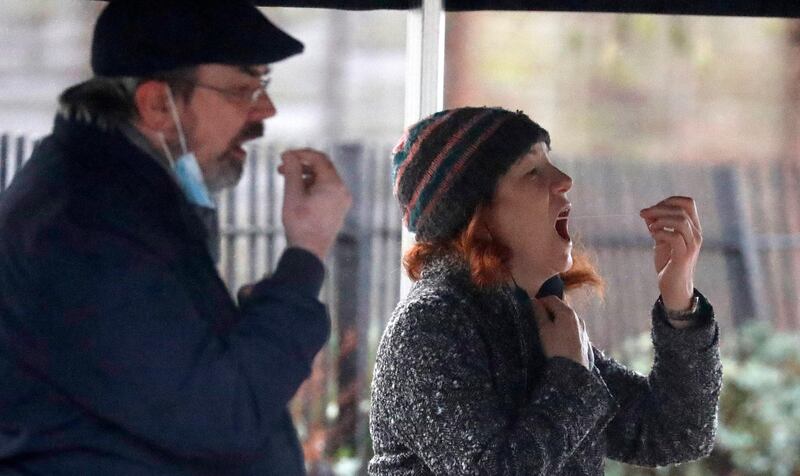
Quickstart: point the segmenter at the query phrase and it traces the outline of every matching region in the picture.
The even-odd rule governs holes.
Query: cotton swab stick
[[[626,214],[609,214],[587,215],[581,215],[575,216],[571,215],[567,218],[570,220],[581,219],[602,218],[623,217],[627,217],[629,218],[634,217],[639,218],[639,214],[624,213]]]
[[[626,214],[609,214],[589,215],[569,216],[568,219],[570,220],[581,219],[604,218],[640,218],[639,214],[624,213]],[[669,232],[673,232],[676,230],[671,227],[664,227],[663,230]]]

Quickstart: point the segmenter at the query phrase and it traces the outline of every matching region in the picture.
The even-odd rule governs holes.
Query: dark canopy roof
[[[777,17],[785,17],[800,18],[800,0],[443,0],[445,11],[500,10],[598,12],[670,14]],[[351,10],[376,10],[380,9],[401,10],[416,8],[421,5],[422,0],[255,0],[256,4],[262,6],[274,6],[324,8]]]
[[[800,1],[795,0],[598,0],[444,0],[444,9],[449,11],[493,10],[604,12],[706,15],[793,17],[800,17]],[[403,9],[416,8],[421,4],[421,0],[257,0],[258,5],[272,6],[316,7],[359,10],[374,9]]]

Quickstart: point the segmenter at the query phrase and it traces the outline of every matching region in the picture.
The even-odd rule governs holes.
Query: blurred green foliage
[[[740,475],[793,476],[800,475],[800,334],[780,332],[763,323],[755,323],[742,328],[734,341],[724,343],[722,348],[723,360],[723,390],[721,395],[717,441],[713,454],[702,461],[667,468],[645,469],[608,461],[606,474],[613,476],[672,475],[692,476],[709,475]],[[616,357],[638,371],[648,373],[652,360],[652,345],[648,334],[626,343]]]

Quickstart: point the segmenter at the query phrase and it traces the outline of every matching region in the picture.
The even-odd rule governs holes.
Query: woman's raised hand
[[[540,339],[545,356],[550,357],[563,357],[574,361],[591,370],[593,359],[593,353],[588,335],[586,331],[585,324],[567,304],[556,296],[548,296],[540,299],[532,299],[534,314],[538,326]]]
[[[650,207],[641,210],[640,215],[644,220],[651,235],[655,239],[654,258],[655,269],[658,275],[658,284],[665,307],[669,310],[681,311],[690,308],[694,289],[693,277],[702,242],[702,231],[695,203],[691,197],[672,196]]]

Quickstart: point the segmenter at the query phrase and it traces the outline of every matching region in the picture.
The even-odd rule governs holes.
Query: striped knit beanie
[[[394,193],[402,206],[404,223],[410,231],[416,233],[417,241],[445,241],[454,237],[465,228],[478,206],[489,202],[493,197],[498,180],[516,160],[529,150],[530,146],[538,142],[550,143],[549,133],[520,111],[514,112],[499,108],[465,107],[438,112],[409,127],[392,152]]]

